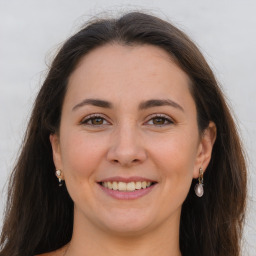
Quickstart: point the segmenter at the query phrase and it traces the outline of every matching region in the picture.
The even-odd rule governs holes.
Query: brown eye
[[[104,125],[109,124],[108,120],[107,122],[106,119],[100,116],[88,116],[90,117],[83,119],[85,120],[82,120],[81,124],[89,126],[100,126]]]
[[[155,116],[154,116],[148,121],[147,122],[148,125],[152,125],[158,127],[169,125],[174,123],[173,122],[170,118],[161,115],[157,116],[159,115]]]
[[[164,118],[160,118],[159,117],[151,119],[153,120],[153,124],[156,125],[164,125],[166,121],[166,119]]]
[[[103,118],[95,117],[97,118],[91,118],[91,123],[94,125],[102,125],[104,121]]]

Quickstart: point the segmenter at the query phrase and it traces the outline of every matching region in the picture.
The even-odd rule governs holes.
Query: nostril
[[[121,161],[117,159],[113,159],[112,162],[113,163],[118,164],[116,163],[124,165],[136,164],[140,162],[140,160],[138,159],[134,159],[130,161],[124,161],[126,160]]]

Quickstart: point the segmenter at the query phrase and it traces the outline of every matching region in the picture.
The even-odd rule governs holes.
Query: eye
[[[81,121],[81,124],[91,126],[97,126],[108,125],[109,123],[106,119],[99,115],[92,115],[88,116]]]
[[[160,126],[160,127],[162,126],[169,125],[174,123],[171,118],[170,118],[165,115],[156,115],[152,117],[145,123],[149,125]]]

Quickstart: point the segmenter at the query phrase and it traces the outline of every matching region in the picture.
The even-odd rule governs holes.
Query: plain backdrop
[[[218,0],[214,1],[206,0],[182,0],[178,1],[170,0],[131,0],[127,1],[115,0],[71,0],[22,0],[0,0],[0,219],[2,224],[2,217],[6,195],[6,187],[7,179],[15,162],[32,106],[34,98],[44,78],[47,67],[58,48],[64,40],[80,28],[85,21],[99,13],[106,12],[114,14],[118,14],[123,11],[136,9],[149,11],[172,22],[190,36],[197,44],[213,69],[234,112],[248,157],[249,173],[249,189],[248,210],[244,235],[244,255],[256,256],[256,174],[255,170],[256,164],[256,66],[256,0],[250,0]]]

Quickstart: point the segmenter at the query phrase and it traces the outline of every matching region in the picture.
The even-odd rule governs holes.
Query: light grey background
[[[256,256],[256,174],[255,170],[256,164],[256,67],[256,0],[238,0],[218,0],[214,1],[206,0],[182,0],[178,1],[170,0],[143,0],[139,1],[131,0],[127,1],[115,0],[69,0],[34,0],[12,1],[0,0],[0,150],[0,219],[1,221],[6,195],[6,182],[15,161],[36,93],[44,78],[45,72],[60,43],[77,30],[87,19],[100,12],[107,11],[115,14],[123,10],[138,9],[149,10],[163,18],[167,18],[180,28],[189,34],[203,52],[221,84],[230,104],[234,111],[248,156],[249,170],[249,191],[248,211],[244,236],[244,255]]]

